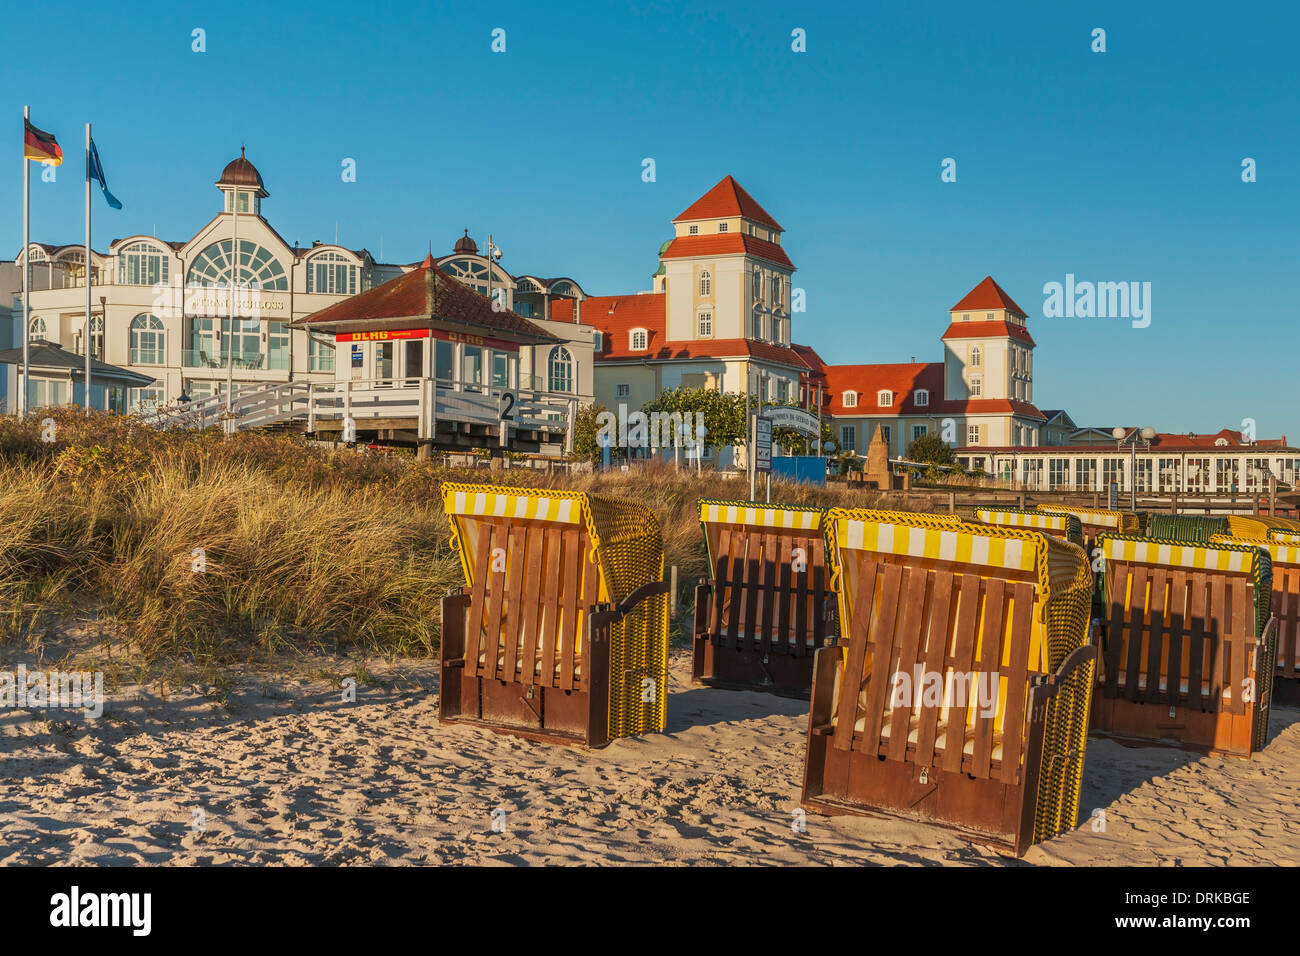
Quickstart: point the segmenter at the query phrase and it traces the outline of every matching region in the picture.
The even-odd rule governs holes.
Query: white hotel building
[[[144,234],[114,240],[102,254],[92,249],[90,268],[92,295],[91,345],[93,358],[155,380],[150,386],[111,390],[107,408],[120,412],[222,394],[227,383],[335,382],[335,337],[290,323],[417,268],[418,264],[378,264],[367,250],[316,242],[305,248],[287,243],[262,215],[262,203],[269,195],[260,173],[242,154],[227,165],[215,185],[222,195],[222,208],[187,241],[167,241]],[[560,301],[579,315],[585,295],[575,279],[510,275],[496,262],[491,263],[493,293],[511,310],[545,324],[570,341],[563,352],[522,350],[519,377],[540,388],[556,383],[577,397],[591,396],[592,329],[549,322],[552,305]],[[28,256],[32,266],[30,336],[84,356],[86,313],[84,246],[56,246],[34,242],[15,259],[20,270]],[[434,261],[443,272],[486,293],[489,261],[465,235],[450,254]],[[29,406],[71,402],[77,390],[34,381]],[[233,321],[228,290],[234,278],[239,285]],[[21,345],[19,310],[12,331],[13,345]],[[239,248],[237,274],[234,251],[236,238]]]

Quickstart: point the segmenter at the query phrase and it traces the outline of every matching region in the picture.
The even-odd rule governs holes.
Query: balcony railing
[[[241,351],[236,351],[233,355],[233,367],[238,370],[262,370],[283,371],[291,369],[290,357],[287,352],[262,353]],[[191,368],[226,369],[231,362],[231,353],[227,351],[209,351],[202,349],[187,349],[182,352],[182,367]]]

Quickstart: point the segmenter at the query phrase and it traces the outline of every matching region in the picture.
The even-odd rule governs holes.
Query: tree
[[[920,462],[935,465],[951,465],[954,461],[952,448],[937,435],[925,434],[916,438],[908,445],[905,457],[910,461]]]
[[[602,450],[597,440],[598,425],[597,418],[601,413],[607,411],[606,407],[598,402],[582,406],[578,411],[574,421],[573,459],[599,464],[602,459]]]
[[[742,395],[721,392],[713,389],[678,387],[661,392],[656,398],[642,406],[642,411],[649,415],[656,412],[668,414],[679,413],[703,417],[706,433],[705,443],[716,448],[729,445],[744,444],[746,436],[745,400]]]

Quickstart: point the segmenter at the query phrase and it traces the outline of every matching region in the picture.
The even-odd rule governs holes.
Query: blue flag
[[[122,203],[108,191],[103,170],[96,147],[92,138],[90,146],[88,177],[98,182],[109,206],[118,210],[122,209]]]

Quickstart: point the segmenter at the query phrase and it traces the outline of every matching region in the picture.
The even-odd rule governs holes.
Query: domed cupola
[[[468,230],[466,229],[464,235],[455,242],[453,249],[453,254],[459,254],[478,255],[478,247],[474,240],[468,236]]]
[[[259,172],[245,156],[245,149],[241,145],[241,155],[226,165],[216,185],[225,195],[225,211],[230,212],[235,210],[237,201],[239,214],[260,215],[260,200],[269,196]]]

